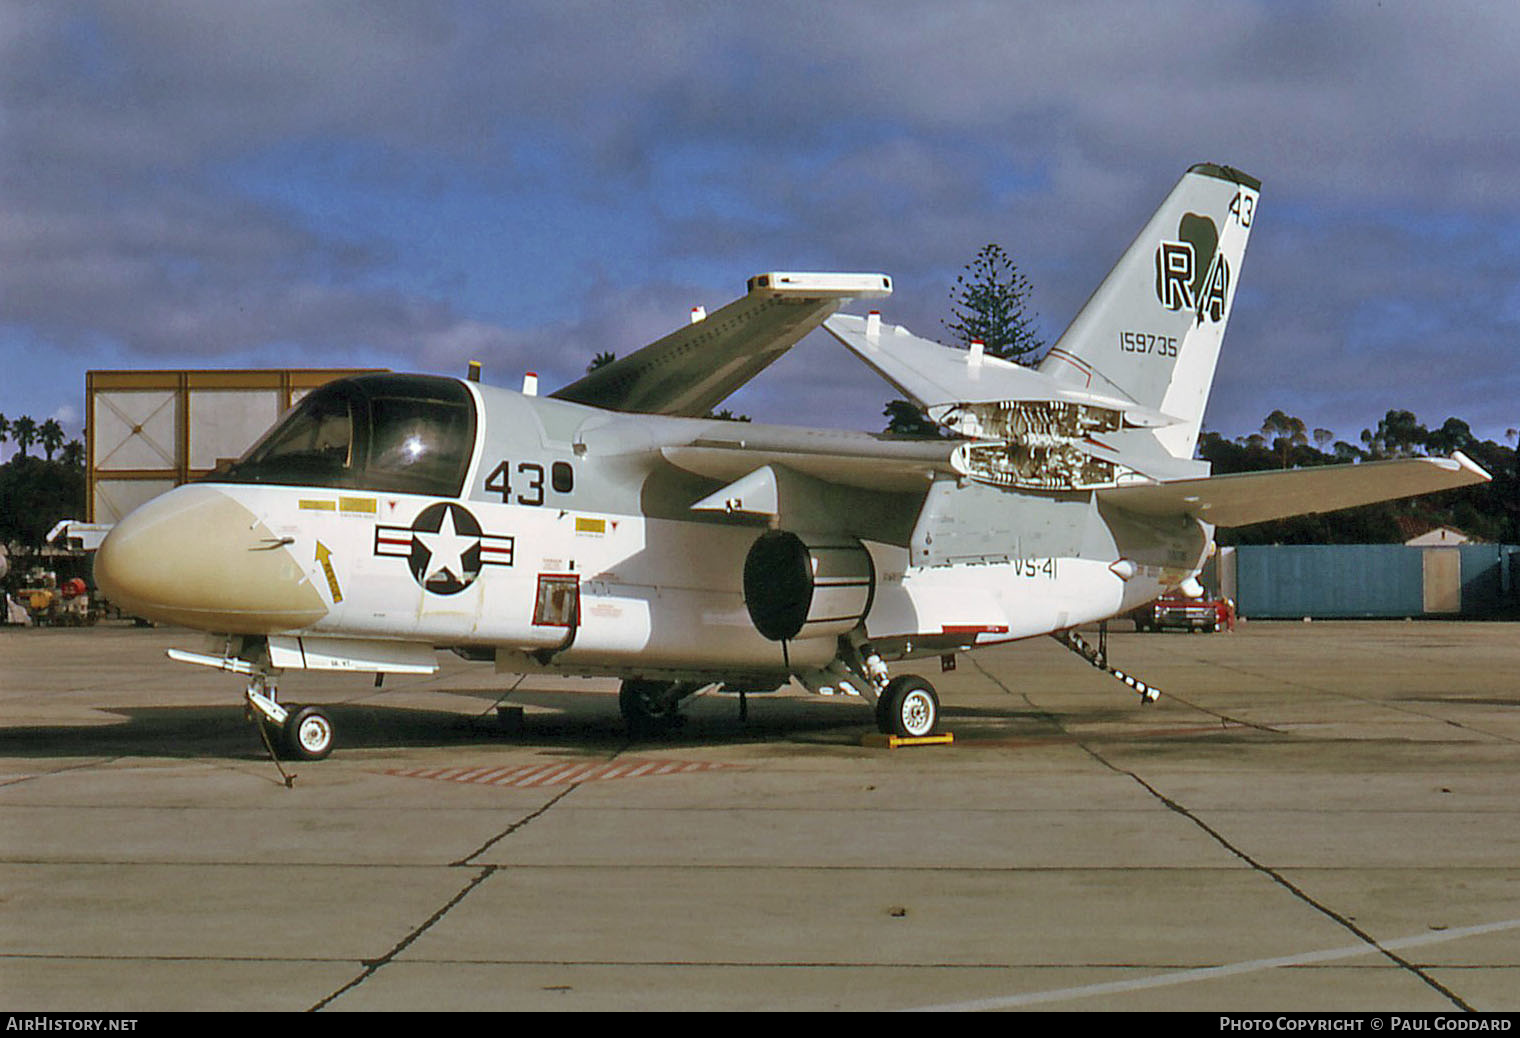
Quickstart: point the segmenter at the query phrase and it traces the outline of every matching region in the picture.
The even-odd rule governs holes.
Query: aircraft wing
[[[1140,514],[1163,515],[1187,514],[1221,527],[1234,527],[1305,514],[1320,513],[1486,482],[1492,477],[1460,452],[1449,458],[1417,458],[1279,471],[1249,472],[1157,484],[1124,486],[1098,491],[1099,501]]]
[[[793,345],[852,298],[883,298],[891,293],[891,278],[881,274],[819,273],[769,273],[750,278],[747,295],[641,349],[593,371],[551,395],[555,398],[611,410],[690,417],[702,417],[785,353]]]
[[[938,477],[955,475],[952,456],[962,441],[945,439],[904,439],[838,430],[807,430],[729,422],[712,422],[709,430],[689,443],[665,445],[660,452],[670,465],[724,485],[688,506],[693,518],[721,519],[736,516],[765,519],[783,529],[849,531],[860,538],[907,546],[924,498]]]
[[[734,435],[706,436],[691,443],[662,447],[663,457],[678,468],[713,480],[736,481],[763,467],[777,465],[824,482],[870,490],[900,492],[925,490],[937,474],[956,474],[951,458],[960,441],[902,439],[832,430],[799,430],[730,422]]]

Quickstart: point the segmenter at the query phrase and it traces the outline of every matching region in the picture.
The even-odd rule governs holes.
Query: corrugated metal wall
[[[1480,616],[1517,608],[1520,604],[1520,547],[1488,544],[1459,546],[1462,571],[1462,612],[1467,615]]]
[[[1222,572],[1220,584],[1233,588],[1239,616],[1260,618],[1360,618],[1458,615],[1487,617],[1520,609],[1520,547],[1499,545],[1469,545],[1452,548],[1421,548],[1398,545],[1287,545],[1237,547],[1223,557],[1234,578]]]

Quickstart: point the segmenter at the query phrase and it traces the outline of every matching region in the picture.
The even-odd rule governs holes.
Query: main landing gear
[[[843,694],[861,697],[874,706],[877,728],[884,734],[901,738],[921,738],[937,734],[940,718],[940,704],[935,688],[929,680],[917,674],[890,675],[887,664],[876,649],[863,639],[841,636],[837,658],[822,670],[799,672],[795,677],[811,691],[826,695]]]
[[[935,734],[940,719],[940,704],[934,686],[922,676],[908,674],[893,678],[878,686],[874,680],[876,721],[880,732],[904,738],[916,738]],[[635,736],[659,735],[677,729],[685,720],[679,709],[681,702],[704,687],[701,683],[629,679],[622,682],[619,693],[619,709],[630,733]],[[855,692],[852,681],[850,691]]]
[[[861,697],[874,706],[877,725],[882,733],[903,738],[921,738],[935,734],[940,722],[940,703],[934,686],[924,677],[909,673],[892,678],[881,655],[863,638],[840,637],[838,655],[825,669],[794,671],[794,675],[808,690],[825,695],[844,694]],[[707,686],[698,681],[668,681],[629,678],[622,682],[619,694],[619,709],[632,735],[638,736],[665,733],[681,725],[680,702]]]
[[[628,679],[622,682],[619,693],[619,709],[630,733],[635,736],[646,736],[662,734],[678,728],[685,721],[679,710],[681,702],[705,686],[700,683]]]
[[[940,717],[940,703],[933,684],[921,675],[909,674],[890,677],[886,663],[870,643],[843,636],[840,640],[840,655],[830,670],[842,675],[839,685],[849,692],[874,698],[876,722],[880,733],[901,738],[922,738],[937,733]]]
[[[934,734],[938,725],[940,708],[936,691],[930,682],[918,675],[902,675],[893,679],[879,692],[876,707],[876,717],[878,728],[882,733],[903,738],[920,738]]]

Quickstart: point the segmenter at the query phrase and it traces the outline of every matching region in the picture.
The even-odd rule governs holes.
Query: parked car
[[[1159,631],[1169,628],[1191,631],[1213,632],[1222,628],[1227,629],[1233,626],[1232,608],[1228,601],[1204,596],[1192,599],[1179,591],[1171,591],[1152,602],[1134,610],[1129,614],[1135,625],[1137,631]]]

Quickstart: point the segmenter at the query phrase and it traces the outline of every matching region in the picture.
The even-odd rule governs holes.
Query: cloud
[[[500,371],[536,365],[567,381],[600,349],[624,353],[678,324],[693,301],[719,306],[761,269],[884,269],[899,285],[887,316],[935,337],[954,276],[983,243],[1000,241],[1030,277],[1047,337],[1059,332],[1182,170],[1195,160],[1227,161],[1263,178],[1266,191],[1209,420],[1245,432],[1278,403],[1300,401],[1330,427],[1373,422],[1388,405],[1461,414],[1485,435],[1502,435],[1516,297],[1513,174],[1520,146],[1505,99],[1517,93],[1520,10],[1489,4],[1349,6],[1307,3],[919,3],[617,4],[182,3],[6,3],[0,11],[0,302],[0,349],[45,351],[57,402],[77,397],[81,366],[349,362],[458,372],[473,357]],[[829,413],[834,360],[824,339],[769,371],[746,399],[784,421]],[[872,393],[868,380],[839,391],[851,400]]]

